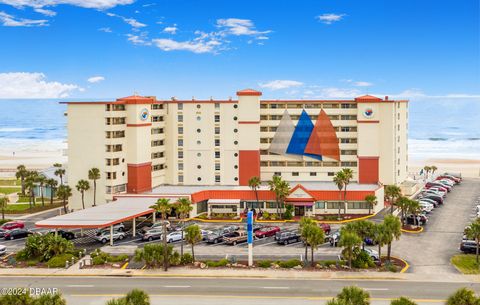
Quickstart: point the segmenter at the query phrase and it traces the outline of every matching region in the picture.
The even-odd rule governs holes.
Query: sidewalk
[[[204,277],[221,278],[259,278],[282,279],[339,280],[389,280],[435,282],[480,282],[480,275],[444,274],[420,274],[377,272],[339,272],[317,271],[279,270],[247,269],[216,269],[172,268],[167,273],[160,269],[150,270],[108,269],[79,269],[74,267],[67,269],[50,269],[28,268],[20,268],[0,269],[0,276],[37,276],[94,277],[98,276],[103,277],[107,276],[126,277],[191,277],[200,278]]]

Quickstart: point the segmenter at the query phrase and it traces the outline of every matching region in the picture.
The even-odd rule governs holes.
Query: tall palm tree
[[[377,204],[377,197],[374,195],[370,194],[365,197],[365,201],[367,202],[369,209],[368,215],[369,214],[371,214],[371,211],[373,207]]]
[[[259,205],[258,192],[258,188],[260,187],[261,183],[260,178],[256,176],[254,176],[250,178],[248,182],[249,187],[251,188],[255,195],[256,200],[257,204],[257,206]]]
[[[383,223],[386,235],[385,238],[386,238],[387,250],[387,260],[390,261],[392,244],[395,239],[397,240],[400,238],[401,234],[401,224],[400,220],[396,217],[390,214],[384,217],[384,219]]]
[[[355,248],[359,247],[362,243],[362,239],[354,232],[347,230],[342,230],[340,237],[339,244],[341,246],[345,249],[341,252],[344,252],[344,256],[348,259],[348,265],[351,269],[352,265],[352,262],[354,255]]]
[[[306,217],[302,217],[299,224],[299,232],[301,237],[304,242],[305,248],[305,261],[308,262],[308,247],[309,245],[307,241],[309,234],[310,236],[311,228],[312,226],[316,226],[316,222],[311,218]]]
[[[314,267],[314,250],[318,248],[318,246],[324,243],[325,239],[324,231],[319,226],[315,225],[309,225],[306,227],[311,227],[307,236],[306,241],[310,247],[311,249],[311,266]]]
[[[18,165],[17,168],[16,175],[15,173],[16,178],[21,180],[21,192],[25,197],[25,180],[28,174],[28,172],[25,166],[23,165]]]
[[[272,180],[268,182],[269,187],[270,191],[274,192],[276,200],[277,208],[277,213],[280,214],[280,208],[284,205],[284,201],[287,196],[288,196],[290,192],[290,188],[289,183],[283,180],[282,180],[281,176],[273,175]]]
[[[85,204],[84,199],[85,191],[89,190],[90,188],[89,182],[87,180],[83,180],[83,179],[77,182],[76,186],[77,192],[78,190],[81,194],[82,202],[82,206],[84,210],[85,208]]]
[[[39,175],[37,179],[37,181],[40,191],[40,193],[42,205],[43,208],[45,206],[44,199],[44,187],[46,183],[46,177],[42,175]]]
[[[406,197],[402,196],[400,196],[396,201],[395,205],[400,209],[401,213],[401,222],[403,227],[405,224],[405,222],[406,214],[409,208],[410,204],[410,199]]]
[[[396,201],[402,194],[401,195],[401,190],[398,186],[394,185],[387,185],[384,190],[385,194],[384,195],[390,203],[391,207],[391,214],[393,214],[395,203],[396,205]]]
[[[54,171],[54,175],[59,177],[60,179],[60,185],[63,185],[63,176],[64,176],[66,172],[64,168],[58,167],[60,168],[58,168]]]
[[[182,223],[181,228],[182,235],[181,244],[181,253],[180,251],[181,256],[183,256],[184,236],[184,220],[189,217],[189,213],[193,210],[192,202],[187,198],[181,198],[177,201],[176,210],[177,214],[179,217]]]
[[[4,195],[5,194],[0,194],[0,205],[2,212],[2,220],[5,220],[5,208],[7,207],[9,200],[8,196]]]
[[[338,217],[340,220],[341,216],[341,208],[342,194],[342,190],[344,187],[345,176],[343,171],[338,171],[333,178],[333,181],[337,187],[339,191],[338,213]]]
[[[388,238],[388,234],[383,223],[379,223],[374,225],[373,233],[373,237],[374,241],[378,244],[378,250],[380,263],[381,265],[381,251],[383,246],[387,244],[389,240]]]
[[[480,218],[478,218],[466,228],[465,232],[468,238],[476,241],[476,261],[478,265],[479,263],[480,241]]]
[[[46,184],[50,189],[50,204],[53,205],[53,200],[54,194],[56,190],[58,183],[55,179],[51,178],[46,180]]]
[[[36,181],[38,177],[38,172],[34,171],[29,171],[25,179],[25,187],[28,191],[29,195],[29,199],[30,209],[32,208],[32,205],[35,206],[35,191]]]
[[[350,183],[350,182],[353,177],[353,173],[352,169],[346,168],[342,169],[342,170],[344,174],[344,214],[346,214],[347,208],[347,198],[346,200],[347,194],[347,187]]]
[[[417,225],[417,216],[420,212],[421,211],[421,207],[418,201],[408,199],[408,206],[407,210],[409,214],[413,214],[414,218],[414,225]]]
[[[431,169],[431,167],[429,166],[424,166],[423,170],[424,170],[425,175],[425,179],[428,179],[428,175]]]
[[[438,169],[435,165],[431,166],[430,165],[430,169],[432,173],[432,177]]]
[[[93,187],[94,195],[93,206],[96,206],[96,181],[101,178],[100,171],[98,168],[91,168],[88,172],[88,179],[93,180]]]
[[[65,214],[69,213],[68,212],[67,207],[67,202],[68,198],[72,196],[72,189],[67,185],[60,185],[58,188],[57,192],[57,196],[62,200]]]
[[[186,237],[185,238],[187,242],[191,245],[192,254],[192,258],[193,262],[195,262],[194,245],[200,241],[201,241],[202,237],[200,229],[198,225],[191,225],[185,229],[186,233]]]
[[[155,211],[160,213],[163,221],[162,228],[163,226],[163,232],[162,236],[164,249],[164,270],[167,271],[168,269],[168,259],[167,238],[167,233],[166,222],[168,215],[169,214],[170,214],[172,209],[172,205],[169,203],[169,199],[163,198],[159,199],[158,199],[155,205],[151,206]]]

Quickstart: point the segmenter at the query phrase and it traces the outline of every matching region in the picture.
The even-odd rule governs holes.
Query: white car
[[[0,245],[0,256],[4,255],[5,254],[6,254],[7,247],[3,245]]]
[[[441,195],[445,196],[447,192],[444,191],[436,187],[433,187],[428,190],[435,191],[436,193],[443,194]]]
[[[183,240],[182,239],[182,233],[177,231],[175,231],[168,234],[167,235],[167,242],[170,243]]]
[[[378,261],[380,260],[379,256],[378,251],[368,248],[366,248],[362,250],[367,253],[374,261]]]
[[[99,232],[94,238],[104,244],[110,241],[110,232],[108,231],[101,231],[103,232]],[[126,236],[125,232],[115,231],[113,233],[113,240],[121,240],[125,238]]]
[[[424,203],[420,202],[420,206],[422,209],[422,211],[424,211],[428,213],[432,211],[434,207],[431,204],[423,202]]]

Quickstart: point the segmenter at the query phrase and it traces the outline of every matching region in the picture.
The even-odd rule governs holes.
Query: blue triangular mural
[[[321,156],[308,154],[305,154],[304,151],[314,127],[314,126],[308,114],[303,110],[293,134],[287,149],[286,154],[294,154],[307,156],[318,160],[322,160]]]

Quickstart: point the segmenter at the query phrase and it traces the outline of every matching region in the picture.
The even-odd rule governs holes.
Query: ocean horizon
[[[414,160],[432,158],[467,159],[480,159],[480,101],[457,101],[453,104],[435,101],[424,101],[411,101],[409,108],[409,158]],[[45,153],[60,150],[66,148],[67,131],[66,126],[67,121],[65,115],[66,105],[59,103],[73,99],[0,99],[0,156],[10,156],[14,153],[31,152]],[[104,99],[88,99],[92,100],[106,100]]]

